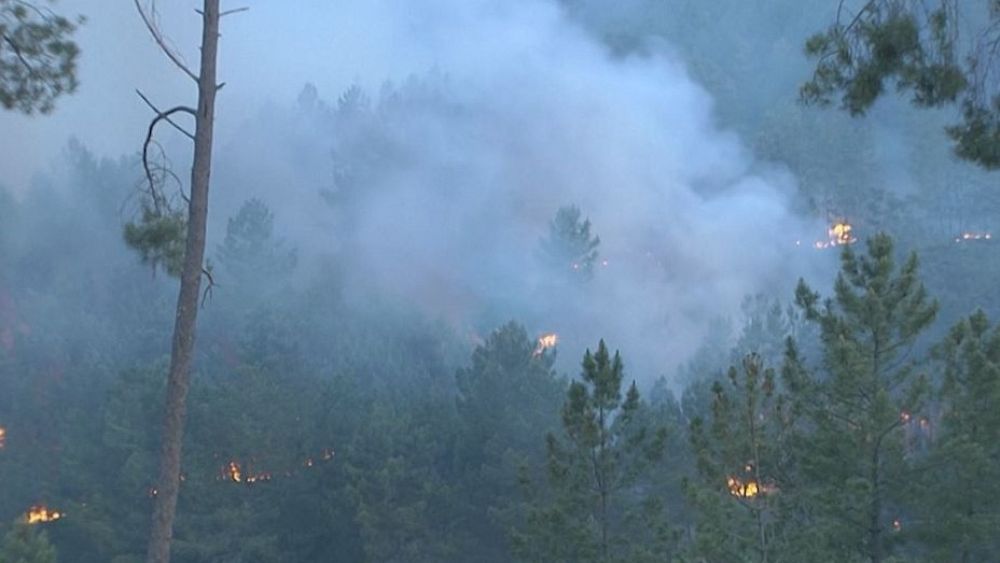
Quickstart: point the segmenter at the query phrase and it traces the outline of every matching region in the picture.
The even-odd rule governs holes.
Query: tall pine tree
[[[937,351],[944,368],[944,376],[940,393],[940,416],[921,418],[914,428],[915,439],[934,442],[929,457],[931,470],[923,474],[920,482],[923,505],[916,523],[918,534],[927,544],[935,561],[973,562],[994,559],[999,548],[996,532],[1000,527],[1000,466],[996,463],[1000,456],[1000,381],[1000,328],[991,325],[985,314],[979,311],[956,325]]]
[[[934,320],[938,304],[929,298],[918,276],[918,260],[913,254],[897,268],[891,237],[881,233],[868,241],[866,254],[858,256],[850,246],[844,248],[832,299],[822,300],[801,280],[795,298],[808,320],[819,325],[823,359],[816,370],[807,365],[792,342],[788,349],[784,377],[795,406],[805,420],[797,447],[802,479],[798,488],[815,536],[823,541],[826,556],[840,561],[886,561],[896,548],[896,533],[901,527],[899,516],[907,505],[904,493],[909,463],[904,454],[905,425],[923,408],[928,384],[916,371],[910,354],[921,332]]]
[[[517,554],[528,561],[564,561],[593,562],[662,560],[667,555],[672,534],[663,521],[662,508],[657,499],[646,494],[649,472],[662,457],[667,430],[647,427],[639,415],[644,408],[634,381],[623,396],[623,363],[617,351],[612,358],[602,339],[595,354],[588,350],[583,358],[581,380],[571,383],[562,411],[563,438],[551,434],[547,437],[549,485],[548,494],[529,510],[527,527],[514,536]]]

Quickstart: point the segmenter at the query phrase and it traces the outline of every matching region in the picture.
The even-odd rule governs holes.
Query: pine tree
[[[47,535],[44,531],[40,531],[35,527],[18,521],[4,538],[0,554],[0,563],[56,563],[56,551],[49,541]]]
[[[918,259],[912,254],[899,268],[895,265],[893,240],[881,233],[868,241],[867,255],[857,256],[850,246],[844,248],[832,299],[823,300],[801,280],[795,296],[807,319],[819,326],[823,353],[819,369],[811,369],[800,356],[794,342],[790,342],[783,374],[794,407],[806,420],[796,441],[796,457],[801,470],[797,491],[811,518],[810,528],[823,542],[828,556],[843,561],[866,560],[875,563],[885,561],[894,550],[899,523],[898,517],[907,505],[903,492],[909,463],[904,454],[904,426],[923,409],[928,387],[925,377],[917,374],[909,354],[921,332],[933,321],[938,307],[928,296],[918,276]]]
[[[623,363],[618,352],[612,357],[602,339],[596,352],[586,351],[582,364],[581,380],[571,383],[562,411],[563,438],[550,433],[547,438],[549,500],[543,498],[529,510],[526,527],[513,536],[518,556],[531,561],[590,561],[599,562],[661,560],[667,553],[672,536],[662,517],[661,503],[645,494],[648,473],[662,457],[667,430],[645,427],[639,416],[644,407],[634,381],[622,397]]]
[[[239,283],[268,282],[289,274],[296,267],[297,257],[295,250],[286,250],[282,241],[274,238],[274,215],[263,201],[256,199],[251,199],[244,203],[236,215],[228,220],[226,235],[222,244],[218,247],[217,254],[219,261],[226,271],[230,275]]]
[[[515,503],[519,493],[517,474],[519,467],[539,465],[544,461],[543,436],[557,429],[559,422],[558,409],[567,384],[552,368],[555,360],[555,351],[540,351],[522,326],[510,322],[492,333],[473,353],[471,365],[457,372],[456,381],[458,390],[457,407],[460,425],[456,456],[470,512],[465,524],[477,537],[477,560],[484,561],[488,555],[502,562],[510,559],[506,525],[517,516]]]
[[[1000,328],[991,325],[985,314],[979,311],[956,325],[937,351],[944,368],[944,376],[940,392],[941,416],[914,419],[915,441],[934,441],[929,464],[931,470],[923,474],[919,484],[923,503],[916,525],[919,535],[929,545],[934,560],[963,562],[984,561],[994,558],[999,546],[995,531],[1000,528],[1000,468],[996,462],[1000,457],[1000,358]]]
[[[600,238],[591,234],[591,224],[588,218],[581,220],[581,210],[575,206],[566,206],[559,209],[550,224],[548,238],[542,241],[541,246],[544,259],[553,270],[567,276],[578,276],[585,280],[592,278],[594,266],[597,260]]]
[[[710,421],[697,418],[691,423],[691,443],[697,459],[698,477],[687,486],[696,514],[696,536],[692,547],[695,554],[710,561],[752,561],[759,562],[800,561],[798,554],[793,556],[784,540],[791,522],[787,502],[783,502],[790,465],[787,441],[792,420],[783,398],[778,392],[774,370],[765,366],[760,356],[752,353],[743,358],[742,369],[730,368],[726,383],[718,381],[712,386],[713,400]]]
[[[801,98],[807,102],[828,105],[838,98],[842,109],[856,116],[863,115],[888,91],[909,92],[913,106],[928,108],[956,105],[961,108],[962,122],[946,129],[954,142],[957,156],[991,170],[1000,167],[1000,114],[996,101],[997,89],[992,76],[996,71],[997,59],[991,47],[997,42],[996,25],[1000,18],[996,2],[969,3],[969,12],[960,18],[962,3],[955,0],[938,0],[917,2],[892,0],[867,0],[853,10],[841,6],[833,23],[825,30],[810,37],[805,44],[806,53],[817,61],[813,77],[800,87]],[[979,29],[971,29],[967,22],[974,20]]]
[[[77,87],[76,64],[80,50],[71,38],[83,18],[74,22],[32,2],[17,0],[0,0],[0,104],[6,109],[13,109],[30,115],[36,111],[47,113],[54,109],[54,102],[60,96],[73,92]]]

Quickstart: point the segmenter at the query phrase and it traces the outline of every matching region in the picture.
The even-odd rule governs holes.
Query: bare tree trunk
[[[213,139],[214,108],[217,89],[216,78],[216,59],[219,33],[219,0],[205,0],[202,14],[203,28],[200,71],[198,77],[199,100],[197,109],[186,246],[177,305],[168,380],[159,472],[150,539],[146,563],[168,563],[179,489],[181,456],[186,410],[186,399],[189,387],[206,238],[207,210]]]

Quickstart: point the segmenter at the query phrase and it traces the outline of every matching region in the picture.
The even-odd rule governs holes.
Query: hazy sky
[[[0,112],[0,181],[16,192],[21,192],[34,171],[44,168],[73,134],[97,154],[114,156],[138,150],[151,114],[134,92],[138,87],[162,107],[197,103],[195,86],[162,55],[146,31],[131,0],[59,0],[54,8],[65,15],[84,14],[88,20],[76,36],[82,49],[79,72],[80,86],[76,94],[60,100],[52,115],[27,117],[9,112]],[[307,81],[315,83],[323,93],[337,92],[353,81],[380,81],[409,71],[419,54],[396,50],[397,22],[406,28],[406,9],[381,17],[376,10],[385,9],[386,2],[331,2],[320,0],[297,0],[290,2],[223,1],[224,9],[248,4],[250,11],[223,19],[219,77],[228,84],[217,101],[220,126],[241,120],[243,114],[268,99],[291,100]],[[158,6],[163,30],[196,70],[201,18],[193,11],[199,2],[188,0],[159,1]],[[338,17],[337,13],[351,13],[356,17]]]

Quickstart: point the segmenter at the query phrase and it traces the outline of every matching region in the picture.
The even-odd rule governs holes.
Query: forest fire
[[[742,480],[733,476],[727,477],[727,487],[731,495],[738,498],[753,498],[759,495],[764,495],[773,493],[777,491],[777,487],[773,485],[763,484],[759,484],[756,480],[752,479]]]
[[[961,242],[983,240],[991,240],[992,236],[990,232],[983,232],[967,231],[962,233],[957,237],[955,238],[955,242]]]
[[[259,482],[266,482],[271,481],[272,477],[271,473],[267,472],[263,472],[256,475],[249,475],[246,479],[246,484],[250,485]]]
[[[65,513],[49,509],[46,507],[41,505],[31,506],[25,514],[25,520],[27,524],[34,524],[54,522],[65,517]]]
[[[239,463],[235,461],[230,461],[224,469],[223,473],[225,477],[235,483],[241,483],[243,479],[241,467]]]
[[[536,348],[533,354],[535,356],[540,356],[543,352],[556,346],[558,342],[558,335],[554,333],[549,333],[539,337]]]
[[[273,481],[275,473],[271,471],[256,471],[252,466],[252,462],[243,464],[238,460],[231,460],[222,467],[217,480],[241,484],[249,486],[258,483]],[[320,461],[327,462],[334,458],[335,452],[331,447],[321,450],[318,457],[307,457],[301,463],[301,468],[309,469],[317,466]],[[292,477],[298,474],[298,469],[287,469],[276,473],[288,477]]]
[[[0,449],[3,449],[5,445],[6,434],[6,430],[4,426],[0,426]]]
[[[740,498],[752,498],[758,495],[760,491],[756,481],[752,480],[748,480],[745,482],[735,477],[730,476],[727,480],[727,486],[731,495]]]
[[[833,247],[852,244],[858,240],[852,234],[853,229],[852,225],[845,220],[839,220],[828,228],[827,240],[818,241],[813,245],[818,249],[825,249]]]

